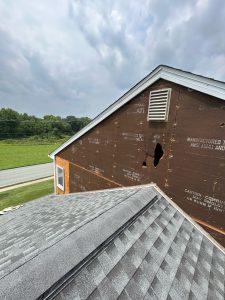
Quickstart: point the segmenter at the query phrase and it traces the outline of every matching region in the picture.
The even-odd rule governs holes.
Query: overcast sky
[[[165,64],[225,81],[225,1],[221,0],[113,0],[96,1],[56,0],[0,0],[0,106],[12,108],[20,112],[42,116],[46,114],[86,116],[94,117],[160,64]]]

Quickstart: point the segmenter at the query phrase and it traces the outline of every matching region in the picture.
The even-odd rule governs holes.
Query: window
[[[57,179],[56,177],[57,182],[57,186],[62,190],[64,190],[64,169],[62,167],[56,166],[56,173]]]
[[[169,106],[170,102],[171,90],[170,88],[166,89],[156,90],[150,92],[149,103],[148,115],[147,120],[150,121],[166,121],[168,120]]]

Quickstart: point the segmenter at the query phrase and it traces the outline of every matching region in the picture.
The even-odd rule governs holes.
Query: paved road
[[[51,176],[53,175],[53,163],[45,163],[47,164],[42,164],[24,167],[23,167],[0,171],[0,188],[7,186],[16,184],[29,181]]]

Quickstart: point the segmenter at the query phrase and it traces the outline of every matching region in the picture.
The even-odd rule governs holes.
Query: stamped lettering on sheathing
[[[225,201],[212,197],[208,195],[205,195],[195,191],[187,189],[185,189],[186,199],[187,200],[200,206],[202,206],[211,212],[212,210],[223,213],[225,212]]]
[[[142,175],[136,172],[130,170],[124,169],[123,168],[124,176],[124,177],[130,179],[130,180],[140,182],[142,178]]]
[[[100,139],[98,138],[88,138],[89,143],[92,144],[100,144]]]
[[[124,139],[124,140],[139,141],[137,142],[144,141],[144,134],[134,133],[125,132],[123,133],[122,134],[122,135]]]
[[[223,139],[213,139],[194,137],[188,137],[187,139],[187,143],[188,141],[190,147],[195,148],[206,149],[218,151],[225,151],[225,140]]]
[[[152,144],[153,143],[157,143],[160,138],[160,135],[156,134],[153,136]]]
[[[72,154],[75,154],[77,152],[77,148],[74,144],[72,147],[71,153],[72,151]]]
[[[104,173],[104,170],[101,169],[93,165],[89,165],[89,167],[91,171],[97,173],[95,174],[100,174]]]
[[[134,104],[136,105],[132,106],[131,110],[127,110],[127,114],[129,115],[130,114],[144,114],[145,112],[145,106],[146,105],[142,104],[138,103],[140,104]]]
[[[81,191],[86,191],[86,190],[85,186],[81,185],[79,186]]]
[[[145,113],[145,105],[140,103],[135,105],[136,109],[136,113],[141,114]]]

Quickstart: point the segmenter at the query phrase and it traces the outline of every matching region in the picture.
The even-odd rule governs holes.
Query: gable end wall
[[[122,186],[128,186],[154,182],[183,209],[198,221],[208,224],[225,232],[224,216],[225,210],[224,194],[225,178],[225,133],[225,126],[221,125],[225,122],[225,108],[224,101],[186,88],[164,80],[159,80],[147,89],[84,135],[55,156],[69,161],[69,180],[70,192],[93,190]],[[147,122],[147,113],[150,90],[161,89],[164,88],[172,88],[168,122]],[[153,167],[153,160],[154,150],[157,143],[162,145],[164,154],[157,167]],[[225,244],[224,235],[214,230],[214,236]],[[143,168],[142,164],[146,158],[147,168]]]

